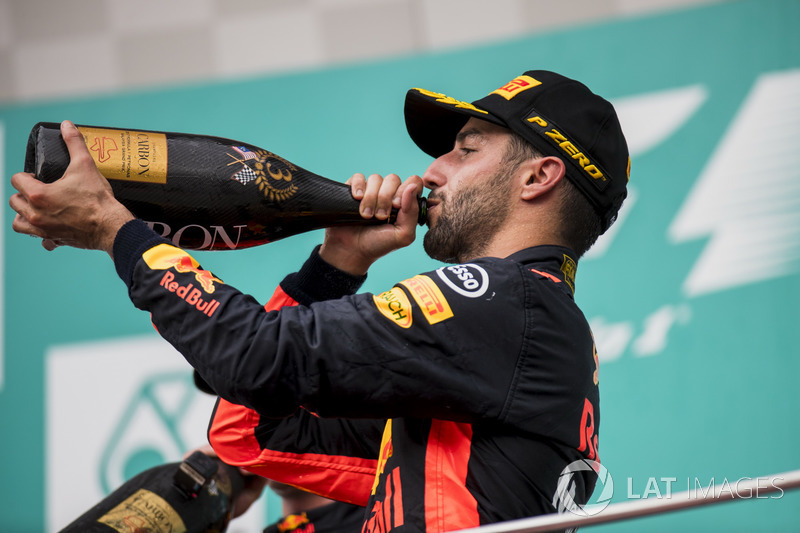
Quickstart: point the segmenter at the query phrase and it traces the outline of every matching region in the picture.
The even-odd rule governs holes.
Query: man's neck
[[[529,224],[518,224],[513,227],[506,227],[502,229],[495,235],[487,246],[482,250],[481,257],[492,257],[505,258],[521,250],[536,246],[547,245],[565,246],[561,239],[549,232],[544,230],[543,225]],[[473,256],[467,260],[476,259]]]

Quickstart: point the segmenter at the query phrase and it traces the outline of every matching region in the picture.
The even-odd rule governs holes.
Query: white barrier
[[[718,486],[706,492],[699,490],[686,491],[672,494],[669,498],[647,499],[612,504],[599,513],[591,516],[580,516],[573,514],[553,514],[504,522],[480,527],[460,530],[460,533],[541,533],[600,524],[653,515],[727,501],[747,499],[748,494],[766,494],[800,488],[800,470],[796,470],[764,477],[740,480],[737,485],[737,490]]]

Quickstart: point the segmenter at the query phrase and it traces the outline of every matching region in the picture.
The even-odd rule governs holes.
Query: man
[[[73,160],[61,181],[46,186],[24,172],[13,176],[14,230],[41,237],[47,250],[62,245],[101,249],[110,253],[135,305],[150,312],[159,333],[176,346],[220,397],[208,436],[221,459],[278,482],[294,485],[327,497],[367,506],[363,531],[445,531],[562,510],[586,502],[594,482],[575,474],[559,489],[559,476],[574,460],[598,460],[599,403],[597,357],[589,327],[573,299],[577,259],[613,221],[626,194],[629,164],[627,147],[613,107],[578,82],[548,71],[529,71],[472,104],[420,89],[408,91],[405,110],[410,138],[435,159],[421,179],[355,175],[349,181],[364,217],[385,219],[391,207],[399,209],[395,224],[331,229],[303,267],[281,283],[266,308],[218,280],[213,297],[219,304],[212,317],[190,306],[169,289],[192,282],[193,274],[170,271],[168,284],[163,260],[185,254],[158,237],[114,200],[106,181],[98,174],[78,132],[68,122],[61,128]],[[384,254],[413,242],[418,209],[416,199],[423,185],[431,190],[424,248],[432,258],[459,264],[412,277],[379,295],[355,294],[371,264]]]

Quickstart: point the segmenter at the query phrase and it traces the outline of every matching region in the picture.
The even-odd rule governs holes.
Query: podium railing
[[[460,533],[541,533],[620,521],[670,512],[728,501],[750,499],[749,495],[756,494],[763,495],[800,488],[800,470],[796,470],[763,477],[741,480],[737,482],[736,491],[724,486],[706,490],[691,490],[671,494],[668,498],[651,498],[612,504],[598,513],[590,516],[583,516],[569,513],[548,515],[510,521],[474,528],[460,530]]]

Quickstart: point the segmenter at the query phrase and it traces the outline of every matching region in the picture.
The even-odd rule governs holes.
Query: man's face
[[[508,130],[485,121],[472,118],[458,133],[453,150],[437,158],[429,167],[423,177],[424,185],[432,191],[428,197],[428,221],[430,228],[423,240],[424,249],[432,258],[447,262],[462,262],[482,255],[491,240],[507,219],[510,209],[510,189],[508,185],[512,169],[503,161],[510,135]]]

